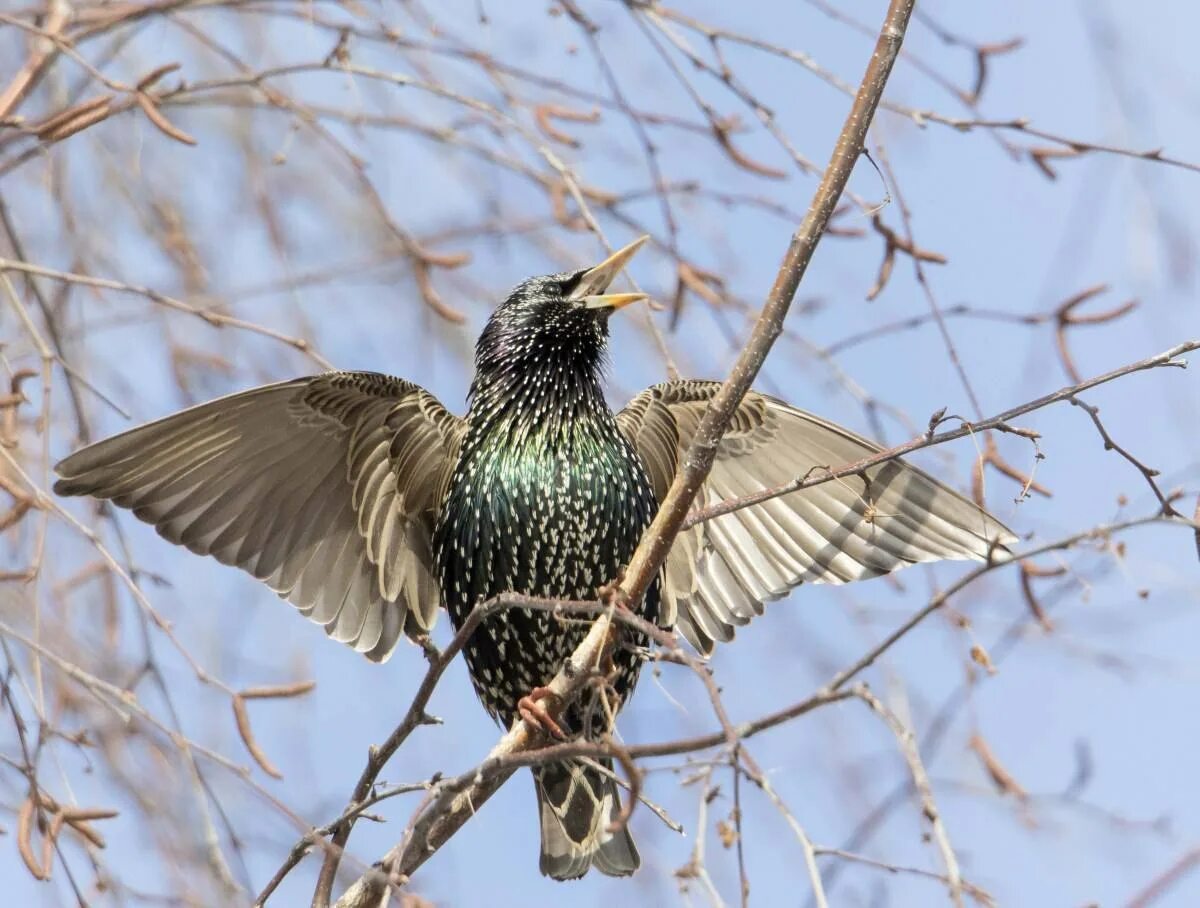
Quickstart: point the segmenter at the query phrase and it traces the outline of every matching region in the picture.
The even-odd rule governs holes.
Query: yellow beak
[[[569,297],[587,308],[615,310],[649,297],[645,293],[616,293],[610,294],[604,293],[637,252],[648,240],[649,236],[642,236],[614,253],[603,261],[584,273]]]

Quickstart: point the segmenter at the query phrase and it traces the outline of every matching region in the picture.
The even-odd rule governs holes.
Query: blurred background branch
[[[469,386],[472,343],[491,308],[524,276],[577,266],[643,232],[653,240],[631,275],[660,305],[613,321],[613,403],[666,376],[723,377],[751,337],[789,235],[803,219],[888,4],[730,4],[600,0],[538,4],[227,0],[109,3],[15,2],[0,11],[0,659],[0,874],[13,904],[249,904],[273,882],[270,904],[307,903],[336,820],[362,818],[341,864],[346,885],[416,821],[417,802],[472,782],[496,735],[452,658],[434,676],[419,652],[404,649],[382,669],[332,645],[249,579],[169,547],[144,526],[82,501],[65,510],[49,495],[49,464],[79,443],[228,391],[332,367],[383,370],[422,383],[455,410]],[[968,440],[911,455],[985,503],[1024,537],[1019,565],[924,569],[854,587],[803,587],[705,663],[664,636],[617,739],[592,746],[642,798],[632,814],[646,865],[634,879],[555,886],[535,874],[536,821],[522,784],[507,785],[403,889],[407,904],[681,902],[839,905],[980,904],[1194,904],[1200,805],[1190,798],[1199,620],[1194,511],[1200,488],[1200,396],[1194,371],[1130,368],[1154,350],[1195,348],[1200,151],[1191,35],[1200,13],[1187,3],[964,6],[921,2],[859,162],[756,386],[896,446],[957,417]],[[979,420],[1116,368],[1121,379],[1024,416],[1018,432],[982,432]],[[370,746],[386,739],[413,705],[403,745],[347,806]],[[427,653],[453,654],[442,622]]]

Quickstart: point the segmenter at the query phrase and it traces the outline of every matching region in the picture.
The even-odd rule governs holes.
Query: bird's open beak
[[[647,299],[649,295],[642,293],[604,293],[640,248],[645,244],[649,237],[643,236],[614,253],[603,261],[587,271],[582,275],[570,298],[581,303],[586,308],[616,310],[637,301]]]

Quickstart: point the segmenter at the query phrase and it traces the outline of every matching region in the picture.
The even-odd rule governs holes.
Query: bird
[[[610,315],[648,296],[609,289],[648,237],[640,237],[590,268],[529,278],[516,286],[490,316],[477,343],[465,417],[452,414],[429,392],[407,380],[373,372],[334,371],[254,388],[190,408],[83,448],[56,464],[56,494],[106,499],[148,522],[168,541],[249,572],[338,640],[377,662],[387,661],[401,638],[424,639],[443,606],[458,629],[476,605],[508,592],[553,599],[590,599],[621,574],[666,494],[708,404],[720,382],[675,379],[652,386],[615,412],[605,400]],[[703,656],[800,584],[854,582],[924,561],[1000,558],[1017,538],[985,510],[917,467],[896,458],[840,479],[772,498],[692,526],[679,534],[659,574],[633,609],[642,618],[678,632]],[[538,700],[588,629],[539,609],[517,607],[495,611],[467,639],[463,653],[473,686],[486,711],[505,728],[525,719],[568,737],[596,738],[632,695],[649,640],[628,631],[613,655],[606,704],[593,696],[552,720]],[[700,507],[769,490],[816,470],[855,462],[882,449],[844,427],[753,390],[738,404],[696,501]],[[569,760],[533,767],[541,837],[540,872],[557,880],[582,878],[592,867],[612,877],[633,874],[641,861],[628,825],[619,823],[620,797],[611,762]]]

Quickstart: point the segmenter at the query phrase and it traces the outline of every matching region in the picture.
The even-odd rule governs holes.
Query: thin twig
[[[868,129],[900,47],[915,0],[892,0],[870,61],[827,168],[803,223],[793,236],[775,282],[753,332],[725,383],[706,409],[678,474],[634,555],[619,589],[627,602],[639,601],[664,561],[693,501],[713,462],[721,438],[738,404],[749,388],[781,331],[784,317],[852,171],[863,150]],[[434,819],[414,828],[411,848],[390,851],[381,863],[387,876],[406,877],[475,812],[473,808],[499,786],[485,782],[445,803],[446,814],[430,812]],[[599,619],[572,658],[572,663],[588,665],[611,646],[610,623]],[[379,874],[361,879],[338,903],[338,908],[354,908],[379,894]],[[521,723],[492,750],[496,756],[529,746],[528,735]],[[324,908],[328,901],[324,877],[314,897],[314,908]],[[560,672],[550,686],[571,689],[571,681]]]

